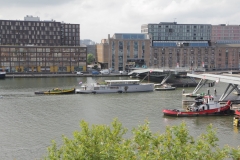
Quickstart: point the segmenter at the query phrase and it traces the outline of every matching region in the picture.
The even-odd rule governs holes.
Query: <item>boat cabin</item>
[[[105,80],[106,84],[110,86],[117,86],[122,85],[120,86],[131,85],[139,85],[140,81],[141,80]]]
[[[204,96],[202,97],[198,97],[196,98],[194,103],[186,108],[188,109],[186,110],[191,111],[199,111],[212,109],[220,107],[219,106],[219,104],[218,103],[214,101],[214,97],[212,96]]]

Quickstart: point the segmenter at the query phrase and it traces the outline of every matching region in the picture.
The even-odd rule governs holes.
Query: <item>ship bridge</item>
[[[221,101],[225,100],[226,97],[235,90],[236,92],[236,94],[240,95],[240,88],[239,90],[238,85],[240,85],[240,76],[226,75],[207,74],[189,74],[188,72],[187,76],[201,79],[195,89],[192,94],[196,94],[199,89],[209,81],[213,81],[210,83],[213,87],[214,85],[214,84],[219,82],[228,83],[228,85],[224,92],[219,99],[219,101]]]

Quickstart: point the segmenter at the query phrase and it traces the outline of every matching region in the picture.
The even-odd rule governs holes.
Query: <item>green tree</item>
[[[48,148],[48,155],[43,159],[50,160],[56,160],[61,159],[66,160],[70,159],[87,160],[114,160],[112,159],[123,160],[127,159],[132,160],[137,160],[141,159],[148,160],[157,160],[155,159],[164,160],[166,159],[171,160],[177,160],[175,159],[184,160],[217,160],[215,159],[221,160],[227,158],[231,158],[236,159],[240,158],[240,148],[233,148],[225,145],[222,149],[218,147],[217,143],[218,139],[216,135],[216,130],[210,124],[207,128],[207,132],[202,134],[195,139],[190,135],[184,122],[178,126],[166,127],[166,131],[162,134],[156,133],[152,133],[149,127],[149,122],[146,121],[143,125],[140,125],[132,130],[133,136],[129,138],[123,138],[127,131],[117,119],[115,119],[111,126],[103,125],[94,125],[90,128],[87,122],[83,121],[80,122],[81,131],[74,132],[72,140],[63,135],[63,144],[58,147],[55,141],[52,141],[52,145]]]
[[[87,55],[87,62],[88,64],[92,64],[94,61],[94,55],[90,53]]]

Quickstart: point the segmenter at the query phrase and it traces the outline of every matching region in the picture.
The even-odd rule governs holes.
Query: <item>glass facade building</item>
[[[211,37],[211,24],[177,24],[177,22],[161,22],[158,24],[145,24],[141,26],[141,33],[147,33],[151,35],[152,37],[152,41],[209,41],[210,43]]]

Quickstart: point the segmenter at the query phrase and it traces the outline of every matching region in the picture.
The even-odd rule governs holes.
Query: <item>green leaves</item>
[[[184,122],[177,126],[167,126],[165,132],[161,134],[157,133],[152,133],[149,127],[149,122],[147,121],[142,125],[140,125],[132,130],[133,137],[123,138],[127,132],[127,131],[117,119],[114,119],[111,126],[105,125],[92,125],[90,128],[88,123],[82,120],[80,124],[81,131],[75,131],[73,134],[73,139],[69,139],[63,135],[63,144],[58,148],[56,142],[52,140],[52,145],[48,149],[48,155],[44,158],[47,160],[54,160],[61,159],[66,160],[70,159],[79,160],[110,160],[117,159],[123,160],[127,159],[132,160],[144,159],[148,160],[157,159],[167,159],[171,160],[180,159],[187,160],[192,159],[203,160],[207,159],[210,160],[230,158],[236,159],[240,157],[240,148],[232,148],[228,146],[224,146],[222,149],[218,148],[217,143],[218,139],[216,135],[216,130],[210,124],[207,128],[207,132],[200,135],[199,137],[195,138],[190,135]]]
[[[89,53],[87,56],[87,64],[92,64],[94,62],[94,58],[95,59],[93,54]]]

